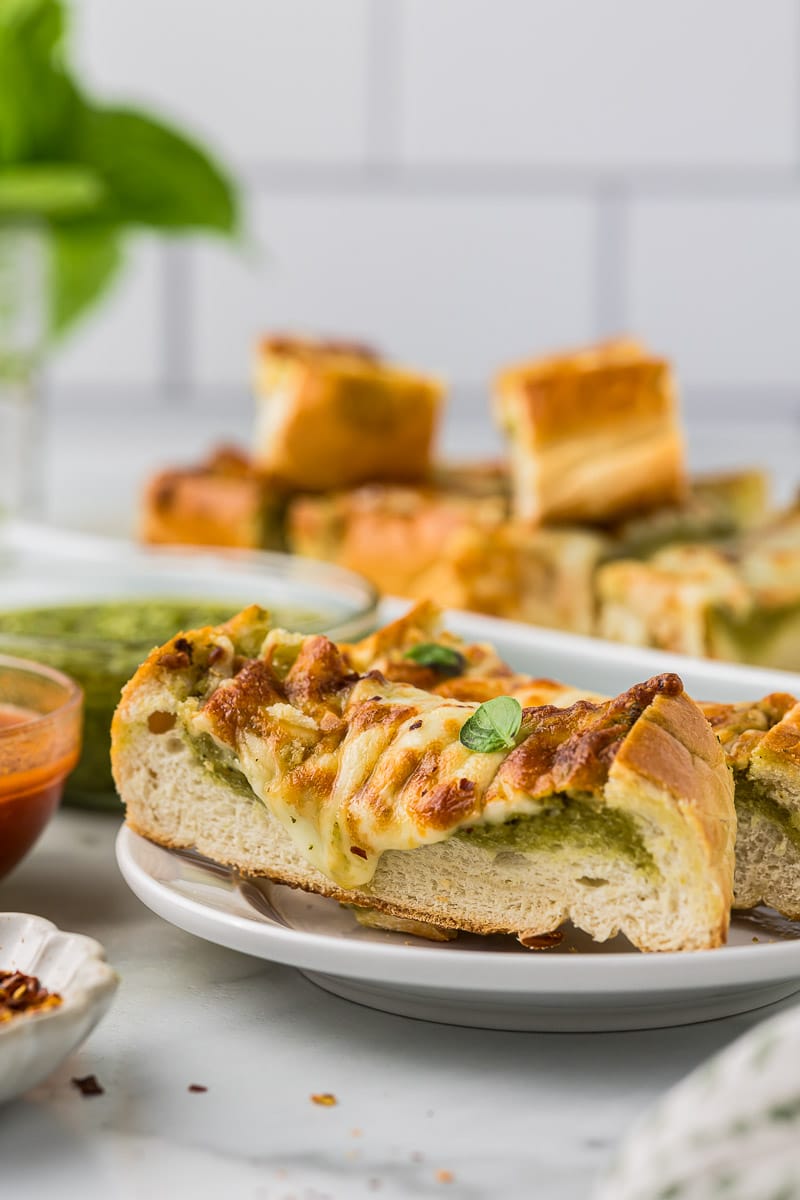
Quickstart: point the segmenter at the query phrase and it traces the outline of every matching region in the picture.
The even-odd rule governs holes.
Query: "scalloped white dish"
[[[106,960],[103,948],[97,941],[83,935],[61,931],[51,922],[33,915],[21,913],[0,913],[0,968],[37,976],[45,988],[62,996],[62,1004],[38,1013],[17,1016],[0,1025],[0,1105],[42,1082],[65,1058],[83,1042],[108,1009],[119,979]]]

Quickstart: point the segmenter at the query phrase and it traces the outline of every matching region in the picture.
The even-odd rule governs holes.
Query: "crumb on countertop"
[[[71,1080],[72,1085],[85,1097],[93,1097],[103,1095],[105,1090],[99,1082],[93,1073],[84,1077],[73,1077]]]

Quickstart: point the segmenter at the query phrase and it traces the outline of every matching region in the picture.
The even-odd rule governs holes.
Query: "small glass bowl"
[[[67,616],[70,606],[139,601],[180,602],[200,608],[205,604],[225,607],[225,618],[254,603],[270,611],[274,624],[301,633],[325,633],[339,641],[355,640],[375,627],[378,595],[372,585],[355,573],[329,564],[278,553],[239,551],[211,551],[180,547],[144,548],[104,539],[69,535],[39,539],[20,526],[21,533],[0,540],[0,652],[49,664],[75,678],[85,695],[83,754],[66,787],[65,804],[121,812],[110,769],[110,723],[123,686],[156,644],[161,644],[180,630],[170,627],[149,638],[130,636],[103,637],[90,632],[45,633],[35,622],[22,633],[8,624],[15,614],[25,610],[62,609]]]
[[[81,746],[82,692],[75,682],[60,672],[38,663],[0,655],[0,878],[7,874],[33,846],[60,801],[67,776],[78,761]]]

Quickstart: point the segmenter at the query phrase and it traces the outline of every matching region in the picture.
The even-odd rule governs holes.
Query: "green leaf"
[[[74,223],[51,230],[52,254],[51,324],[54,333],[60,334],[96,302],[108,287],[122,262],[122,253],[119,231],[112,226]]]
[[[522,709],[520,703],[514,698],[501,696],[482,703],[476,711],[465,723],[461,730],[460,742],[470,750],[486,753],[492,752],[505,748],[513,748],[522,722]]]
[[[0,168],[0,216],[19,216],[54,219],[79,216],[97,209],[105,196],[105,188],[98,175],[86,167],[60,163],[31,163],[18,166]]]
[[[87,109],[78,132],[77,151],[79,159],[96,170],[106,184],[109,198],[102,212],[110,221],[120,224],[139,224],[161,229],[204,228],[232,234],[237,224],[236,190],[223,171],[199,146],[169,126],[141,113],[126,109]]]
[[[56,0],[0,0],[0,164],[17,163],[41,158],[60,159],[64,158],[80,103],[76,90],[62,63],[61,53],[64,25],[63,6]]]
[[[424,666],[432,668],[444,676],[450,677],[459,675],[463,672],[465,665],[465,659],[459,652],[452,648],[438,643],[421,643],[407,650],[404,657]]]

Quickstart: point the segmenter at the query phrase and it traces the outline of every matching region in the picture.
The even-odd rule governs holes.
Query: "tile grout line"
[[[559,193],[583,194],[617,190],[643,198],[711,198],[724,201],[752,197],[792,197],[800,193],[800,171],[793,168],[667,168],[656,170],[627,166],[611,169],[584,167],[557,167],[498,164],[448,165],[412,164],[384,159],[365,164],[261,163],[252,163],[239,168],[239,176],[248,187],[288,193],[311,190],[322,193],[369,193],[393,195],[423,194],[532,196]],[[370,134],[373,160],[377,133]],[[387,111],[380,119],[392,123]],[[376,110],[376,130],[380,121]]]
[[[396,0],[372,0],[367,14],[367,53],[365,99],[366,118],[365,139],[366,165],[370,175],[377,169],[386,170],[387,161],[396,161],[399,155],[400,143],[400,93],[402,73],[402,19]]]

